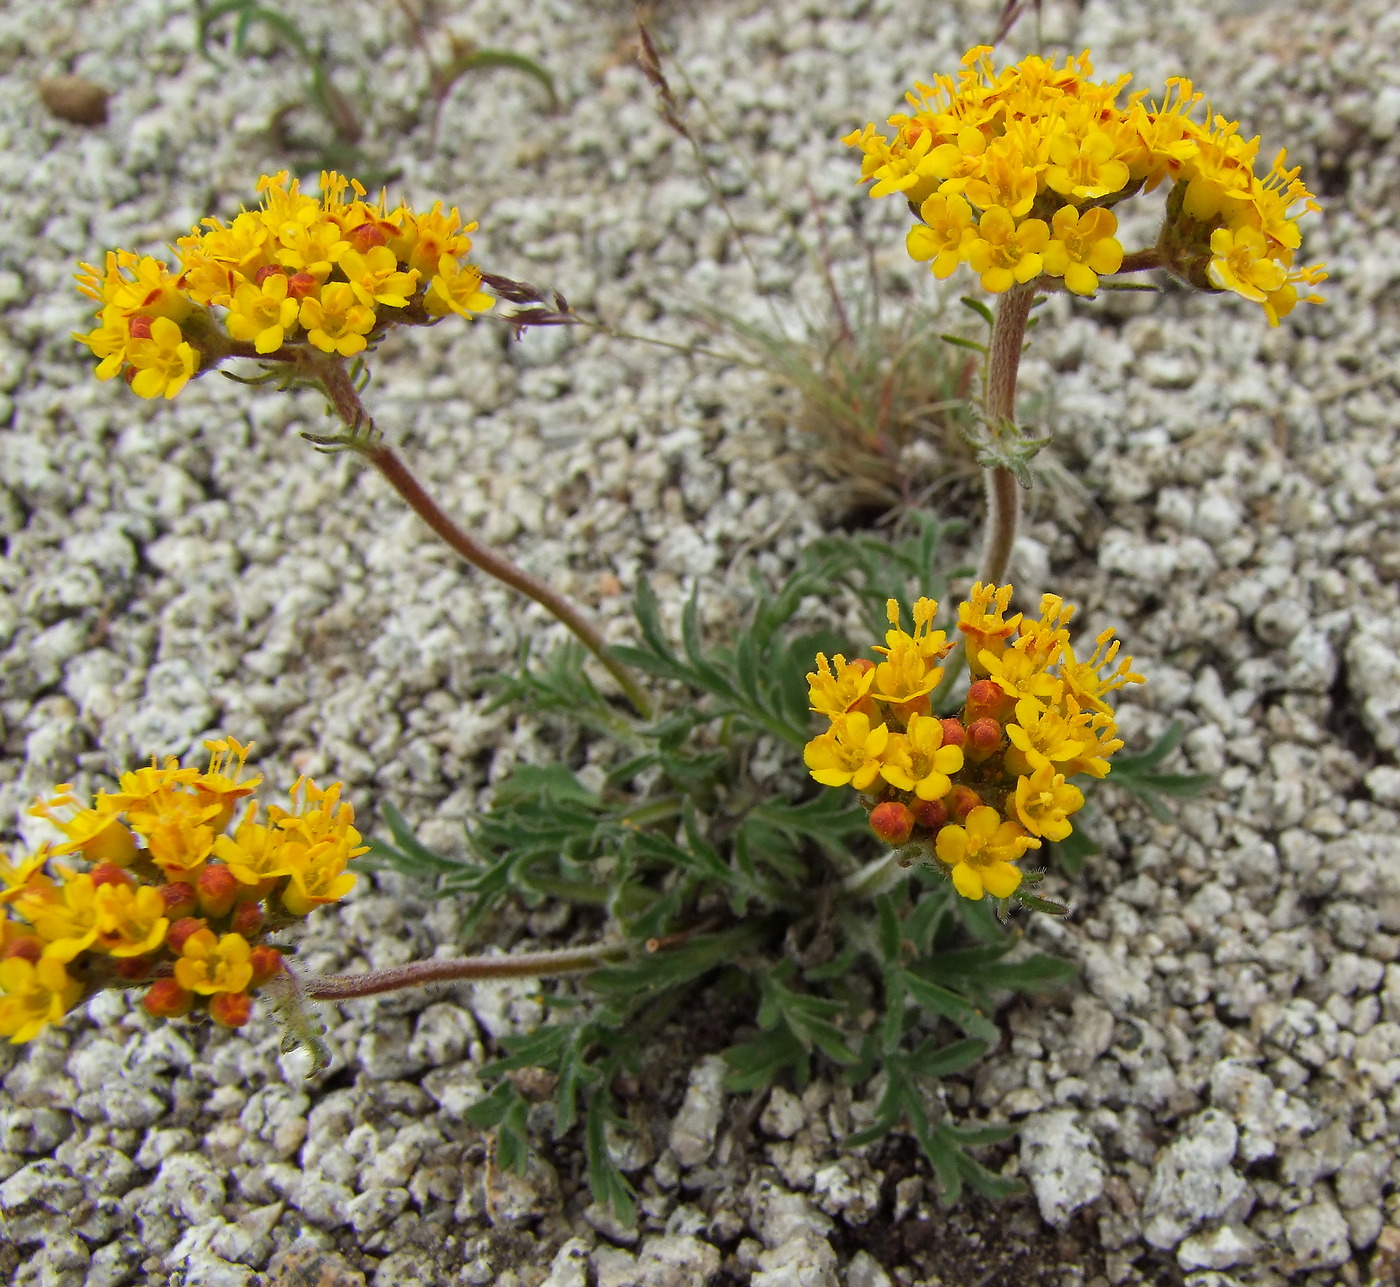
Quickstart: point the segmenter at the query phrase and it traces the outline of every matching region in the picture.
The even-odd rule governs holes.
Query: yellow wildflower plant
[[[426,212],[369,201],[362,185],[330,170],[321,175],[321,200],[306,194],[286,172],[263,176],[258,185],[262,205],[225,221],[209,216],[172,246],[177,266],[124,250],[108,252],[101,267],[83,263],[76,278],[79,290],[97,303],[99,326],[73,335],[99,359],[96,374],[103,381],[122,373],[140,398],[175,398],[190,380],[231,357],[256,357],[315,373],[319,354],[348,359],[375,345],[393,325],[428,325],[451,312],[467,318],[492,308],[495,299],[483,291],[481,270],[466,261],[476,226],[438,204]]]
[[[1042,596],[1039,617],[1008,616],[1013,587],[977,583],[957,611],[957,626],[964,636],[973,678],[960,713],[943,719],[907,700],[911,684],[881,684],[880,667],[868,660],[837,657],[834,671],[823,655],[809,679],[813,709],[829,721],[829,728],[807,744],[804,759],[813,778],[824,786],[853,786],[870,815],[872,830],[892,844],[911,847],[949,876],[959,895],[971,899],[1011,897],[1021,885],[1020,856],[1047,841],[1062,841],[1072,833],[1071,816],[1085,804],[1082,791],[1068,779],[1078,774],[1106,777],[1109,756],[1123,746],[1104,696],[1127,683],[1143,682],[1109,630],[1099,635],[1088,661],[1077,661],[1068,631],[1075,609],[1055,595]],[[912,675],[915,657],[940,678],[948,641],[933,625],[939,605],[922,598],[915,607],[916,634],[910,636],[899,627],[899,605],[891,600],[886,644],[873,650]]]
[[[1044,290],[1058,282],[1075,295],[1093,295],[1103,277],[1160,266],[1197,289],[1232,292],[1261,306],[1271,326],[1301,301],[1321,302],[1306,289],[1326,278],[1321,265],[1295,266],[1301,214],[1320,208],[1281,151],[1267,170],[1257,165],[1260,139],[1244,140],[1240,125],[1214,113],[1189,81],[1172,78],[1160,103],[1151,102],[1145,89],[1124,97],[1131,76],[1097,83],[1088,51],[1062,64],[1033,55],[997,69],[990,46],[969,49],[956,76],[942,75],[906,94],[908,110],[888,117],[889,135],[870,124],[842,140],[863,154],[861,182],[870,182],[872,198],[902,193],[918,220],[906,239],[910,255],[944,280],[962,263],[970,266],[988,292],[999,294],[1032,281]],[[1165,217],[1156,245],[1125,256],[1111,206],[1168,183]]]
[[[252,798],[228,835],[237,804],[251,796],[262,778],[245,772],[250,747],[230,737],[204,743],[211,755],[205,770],[172,758],[121,775],[118,792],[100,793],[91,804],[66,784],[36,802],[29,812],[46,820],[63,838],[21,858],[0,857],[0,1036],[24,1042],[95,992],[108,987],[142,987],[142,1005],[155,1017],[176,1017],[197,1008],[226,1027],[247,1021],[251,993],[282,970],[281,955],[264,938],[304,917],[314,907],[342,899],[356,883],[346,864],[365,851],[339,782],[323,788],[303,776],[292,785],[290,810],[272,807],[272,825],[257,824],[258,802]]]

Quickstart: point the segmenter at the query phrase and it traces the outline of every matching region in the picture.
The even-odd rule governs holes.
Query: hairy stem
[[[419,961],[382,970],[319,977],[302,981],[302,992],[306,997],[321,1001],[337,1001],[358,998],[430,984],[491,979],[546,977],[590,971],[626,957],[628,948],[615,944],[555,950],[506,956],[487,956]]]
[[[397,453],[371,433],[356,447],[439,538],[469,563],[537,602],[565,626],[583,643],[612,675],[636,711],[644,718],[650,718],[651,704],[632,671],[612,655],[601,633],[570,600],[468,533],[442,510]],[[328,363],[316,371],[339,418],[354,432],[362,433],[369,419],[344,367],[339,363]]]
[[[988,355],[984,397],[984,415],[989,432],[997,437],[1007,423],[1014,423],[1016,383],[1027,324],[1035,290],[1033,283],[1014,285],[998,302]],[[1019,516],[1019,488],[1013,473],[1002,465],[984,469],[987,512],[978,578],[982,583],[999,584],[1004,581],[1015,541]]]

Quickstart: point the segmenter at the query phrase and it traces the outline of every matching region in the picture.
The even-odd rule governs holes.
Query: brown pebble
[[[80,125],[96,125],[105,123],[108,119],[107,104],[112,92],[84,78],[72,75],[63,75],[39,80],[37,87],[41,99],[50,112],[61,119]]]
[[[308,1241],[299,1241],[276,1255],[269,1265],[265,1280],[268,1287],[366,1287],[366,1277],[338,1253],[325,1250]]]

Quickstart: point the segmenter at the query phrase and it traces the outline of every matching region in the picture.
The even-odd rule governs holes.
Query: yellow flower
[[[974,235],[971,208],[963,197],[956,195],[950,197],[935,193],[925,200],[920,208],[921,223],[911,228],[906,238],[906,246],[911,258],[918,262],[931,260],[931,270],[936,278],[943,280],[952,274],[964,256],[966,243]]]
[[[971,588],[968,600],[959,605],[958,630],[964,634],[969,668],[974,678],[985,678],[988,672],[980,659],[981,653],[987,651],[997,658],[1002,655],[1021,622],[1020,613],[1008,620],[1005,616],[1014,588],[1009,585],[999,587],[978,582]]]
[[[352,287],[345,283],[329,283],[321,289],[319,300],[309,296],[301,302],[300,320],[312,345],[324,352],[349,357],[367,348],[366,336],[374,327],[376,319],[374,311],[358,302]]]
[[[972,269],[979,274],[982,287],[992,293],[1002,293],[1015,284],[1028,282],[1041,273],[1043,263],[1041,252],[1047,244],[1049,232],[1046,224],[1040,219],[1026,219],[1018,229],[1008,211],[998,205],[984,211],[975,235],[967,244],[967,258]]]
[[[126,355],[136,373],[131,383],[132,390],[140,397],[151,399],[162,396],[168,399],[175,397],[199,368],[199,354],[184,338],[179,326],[167,317],[154,317],[149,338],[131,340]]]
[[[1051,163],[1046,172],[1047,187],[1059,194],[1079,200],[1094,200],[1117,192],[1126,186],[1130,177],[1128,165],[1118,157],[1114,139],[1109,133],[1099,129],[1091,129],[1080,138],[1066,130],[1051,139],[1049,153]]]
[[[314,204],[304,218],[282,223],[277,232],[276,261],[291,273],[307,272],[319,282],[326,280],[339,260],[350,248],[337,223],[321,217]]]
[[[119,251],[117,261],[123,269],[107,282],[110,300],[128,314],[139,312],[145,316],[169,318],[173,322],[181,322],[192,310],[192,304],[184,295],[177,275],[171,273],[167,265],[149,256],[138,257]],[[110,255],[108,259],[109,273],[114,263]]]
[[[287,860],[288,831],[259,824],[255,821],[258,808],[256,802],[250,802],[247,812],[230,837],[221,835],[214,840],[214,853],[242,885],[257,886],[290,874],[292,869]]]
[[[72,338],[87,345],[96,357],[101,359],[95,371],[96,378],[103,381],[110,379],[119,373],[125,361],[126,349],[130,337],[127,316],[117,304],[110,304],[104,307],[100,315],[101,324],[89,333],[71,332]]]
[[[207,802],[190,793],[169,791],[156,794],[127,816],[130,827],[146,839],[148,856],[172,881],[192,880],[204,865],[212,852],[215,834],[212,821],[222,812],[219,802]]]
[[[23,896],[33,893],[37,885],[51,887],[52,883],[43,872],[52,851],[46,846],[41,846],[35,853],[16,862],[11,862],[4,852],[0,850],[0,879],[3,883],[0,893],[0,906],[12,903]]]
[[[1084,707],[1111,714],[1111,709],[1103,699],[1106,694],[1127,684],[1146,682],[1143,675],[1132,672],[1132,656],[1125,657],[1105,675],[1098,673],[1114,662],[1122,644],[1114,636],[1113,628],[1108,628],[1097,636],[1095,650],[1087,661],[1079,663],[1072,648],[1066,645],[1062,673],[1067,691]]]
[[[131,834],[115,813],[106,807],[84,808],[68,783],[55,788],[55,795],[47,800],[40,799],[28,810],[31,815],[45,818],[68,838],[51,851],[56,857],[78,852],[90,863],[111,863],[124,868],[137,856],[138,851]]]
[[[1105,778],[1111,770],[1107,758],[1123,747],[1124,743],[1117,735],[1116,723],[1111,715],[1101,711],[1081,712],[1078,704],[1073,697],[1066,696],[1065,700],[1071,725],[1084,744],[1082,749],[1060,767],[1067,777],[1085,773],[1100,779]]]
[[[494,298],[480,290],[481,274],[474,266],[461,267],[453,256],[444,254],[439,261],[437,274],[433,277],[424,301],[427,310],[431,316],[443,316],[450,311],[470,320],[471,314],[487,311],[494,306]]]
[[[912,702],[931,692],[942,679],[943,669],[938,664],[950,648],[944,632],[930,629],[939,605],[933,599],[919,598],[912,607],[916,633],[911,636],[899,627],[899,603],[893,599],[887,600],[887,614],[892,628],[886,632],[886,646],[874,648],[887,659],[876,666],[874,674],[874,696],[879,700],[897,704]]]
[[[1246,226],[1235,229],[1219,228],[1212,233],[1210,243],[1212,258],[1206,272],[1210,281],[1220,289],[1234,292],[1249,300],[1263,304],[1268,296],[1283,289],[1287,279],[1287,268],[1272,258],[1265,236],[1253,227]]]
[[[989,650],[983,650],[979,655],[979,662],[989,678],[999,686],[1007,695],[1016,699],[1031,697],[1046,701],[1057,701],[1062,688],[1061,680],[1047,672],[1048,660],[1019,645],[1023,642],[1019,639],[999,656]]]
[[[353,249],[348,250],[339,258],[338,267],[345,275],[360,303],[369,307],[376,303],[391,307],[405,308],[415,290],[419,275],[417,271],[400,272],[393,252],[385,246],[374,246],[363,254]]]
[[[357,877],[343,871],[348,861],[369,850],[360,844],[360,833],[353,827],[354,807],[339,800],[340,782],[323,789],[304,777],[292,787],[293,813],[274,806],[268,812],[275,825],[286,833],[280,858],[290,867],[291,882],[281,895],[283,903],[294,915],[305,915],[312,907],[340,899],[354,886]]]
[[[967,125],[957,132],[956,141],[942,144],[929,153],[926,169],[941,181],[939,192],[946,197],[964,192],[969,181],[981,177],[986,161],[987,139],[981,130]]]
[[[17,899],[14,906],[46,943],[45,954],[66,963],[91,946],[98,936],[100,915],[96,888],[90,876],[59,867],[62,883],[52,890],[35,890]]]
[[[869,695],[874,679],[874,665],[861,659],[849,663],[840,653],[833,656],[834,671],[825,654],[820,653],[816,656],[818,671],[807,673],[811,710],[835,720],[857,706]]]
[[[1021,883],[1022,873],[1012,864],[1029,848],[1039,848],[1040,841],[1028,836],[1017,822],[1004,821],[995,809],[982,805],[970,811],[963,826],[949,825],[940,829],[935,842],[935,851],[939,860],[949,868],[952,881],[959,894],[971,900],[980,900],[986,891],[999,898],[1009,897]]]
[[[194,778],[191,784],[200,800],[205,804],[217,803],[221,809],[209,822],[214,831],[222,831],[232,816],[236,802],[252,793],[262,780],[260,773],[244,779],[241,774],[253,744],[242,745],[234,737],[205,741],[203,746],[211,752],[209,768]]]
[[[476,222],[462,224],[459,212],[455,207],[445,214],[439,201],[430,211],[415,215],[409,211],[402,211],[402,232],[398,238],[391,239],[389,245],[398,260],[425,277],[440,272],[441,259],[445,254],[459,260],[470,251],[472,243],[468,233],[476,230]]]
[[[1080,731],[1060,709],[1043,705],[1034,699],[1028,697],[1018,700],[1015,709],[1015,723],[1006,724],[1005,731],[1013,747],[1021,753],[1032,768],[1039,768],[1054,762],[1071,761],[1085,749],[1086,742]]]
[[[249,281],[239,285],[234,293],[226,322],[229,333],[235,340],[252,341],[258,354],[272,353],[281,348],[289,332],[295,330],[299,310],[297,300],[289,296],[287,274],[276,270],[269,270],[259,285]]]
[[[0,1031],[12,1043],[28,1042],[48,1025],[58,1021],[81,1000],[83,985],[67,976],[64,961],[46,951],[36,964],[18,956],[0,962]]]
[[[950,774],[958,772],[964,765],[964,754],[960,747],[943,745],[944,730],[942,722],[937,717],[915,714],[910,717],[906,734],[892,736],[883,757],[879,772],[884,779],[898,790],[912,791],[922,800],[931,801],[940,799],[951,790]]]
[[[881,758],[889,741],[889,728],[884,723],[872,728],[868,717],[863,712],[855,711],[834,720],[830,729],[807,744],[804,750],[804,762],[817,782],[823,785],[836,787],[850,785],[860,792],[868,789],[879,776]]]
[[[1052,218],[1052,238],[1045,248],[1043,260],[1045,273],[1064,278],[1068,290],[1080,295],[1093,295],[1098,289],[1098,276],[1116,273],[1122,264],[1123,248],[1114,235],[1117,228],[1116,217],[1108,210],[1097,208],[1082,212],[1072,206],[1064,206]]]
[[[971,180],[966,184],[965,193],[970,202],[987,213],[999,208],[1010,216],[1019,219],[1029,211],[1036,197],[1038,185],[1035,169],[1026,165],[1019,149],[1009,145],[1000,145],[987,155],[983,177]],[[1043,221],[1035,220],[1040,226],[1044,229]]]
[[[180,959],[175,962],[174,975],[177,983],[188,991],[208,996],[220,993],[235,993],[244,991],[252,979],[251,946],[241,935],[229,933],[218,938],[206,927],[190,935],[185,941]]]
[[[1056,842],[1064,840],[1073,831],[1067,816],[1082,807],[1084,798],[1078,788],[1066,782],[1063,774],[1055,773],[1053,765],[1046,761],[1032,775],[1018,779],[1015,795],[1016,814],[1029,832]]]
[[[324,840],[320,844],[304,847],[288,844],[285,849],[291,868],[291,882],[281,893],[281,902],[293,915],[305,915],[316,906],[336,901],[346,895],[356,884],[356,875],[343,871],[349,856],[347,846]]]
[[[1322,271],[1320,264],[1309,267],[1290,272],[1287,282],[1280,288],[1267,296],[1263,304],[1270,326],[1277,326],[1281,317],[1288,315],[1299,302],[1323,303],[1324,297],[1315,293],[1299,296],[1296,286],[1301,283],[1316,284],[1327,278],[1328,274]]]
[[[164,899],[157,889],[151,885],[132,886],[122,883],[109,883],[98,887],[97,898],[99,913],[99,945],[104,951],[117,958],[140,956],[153,951],[163,942],[169,923]]]

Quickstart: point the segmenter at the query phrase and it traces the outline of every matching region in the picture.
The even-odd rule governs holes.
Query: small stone
[[[1186,1235],[1205,1222],[1234,1213],[1232,1209],[1246,1200],[1248,1186],[1232,1167],[1239,1134],[1232,1120],[1218,1109],[1208,1109],[1191,1119],[1173,1144],[1163,1152],[1153,1172],[1143,1206],[1143,1236],[1150,1245],[1165,1250],[1176,1246]]]
[[[41,101],[54,116],[71,123],[83,125],[97,125],[106,123],[108,116],[108,101],[111,96],[111,91],[85,78],[74,75],[61,75],[40,80],[36,85]]]
[[[1352,1257],[1346,1221],[1335,1205],[1327,1201],[1318,1201],[1292,1212],[1285,1221],[1284,1229],[1288,1247],[1302,1269],[1338,1268]]]
[[[670,1147],[681,1164],[688,1169],[698,1166],[708,1159],[714,1148],[716,1136],[723,1112],[724,1100],[723,1082],[728,1068],[719,1056],[708,1056],[692,1069],[685,1098],[671,1128]]]
[[[266,1277],[268,1287],[366,1287],[365,1275],[354,1267],[339,1253],[321,1248],[312,1241],[303,1239],[275,1255],[269,1265]]]
[[[210,1241],[210,1250],[224,1259],[256,1267],[264,1263],[272,1249],[272,1231],[277,1225],[284,1208],[283,1203],[273,1203],[247,1212],[236,1221],[225,1226]]]
[[[767,1102],[759,1119],[759,1128],[766,1134],[775,1138],[790,1139],[805,1125],[805,1110],[801,1100],[781,1086],[775,1086],[771,1091]]]
[[[376,1187],[368,1190],[348,1203],[346,1210],[349,1221],[358,1234],[364,1235],[379,1230],[404,1211],[411,1197],[406,1189],[398,1187]]]
[[[597,1287],[637,1287],[638,1280],[637,1258],[626,1251],[603,1244],[593,1249],[591,1259]]]
[[[1251,1263],[1262,1245],[1260,1239],[1245,1226],[1227,1224],[1207,1233],[1196,1234],[1185,1239],[1177,1249],[1177,1260],[1183,1269],[1224,1269],[1240,1264]]]
[[[703,1287],[717,1275],[721,1261],[719,1249],[691,1235],[664,1235],[650,1237],[645,1242],[638,1257],[639,1280],[641,1287]]]
[[[1021,1167],[1030,1178],[1042,1217],[1055,1228],[1064,1228],[1073,1212],[1098,1198],[1103,1193],[1105,1174],[1096,1139],[1077,1124],[1078,1113],[1069,1109],[1033,1115],[1025,1121],[1021,1131]]]
[[[892,1281],[885,1269],[866,1251],[862,1249],[855,1254],[846,1270],[846,1287],[892,1287]]]
[[[567,1240],[552,1259],[549,1275],[539,1287],[589,1287],[588,1270],[591,1250],[583,1239],[575,1237]]]
[[[775,1248],[763,1251],[759,1256],[759,1271],[750,1279],[750,1287],[838,1287],[836,1255],[827,1240],[805,1233]]]

